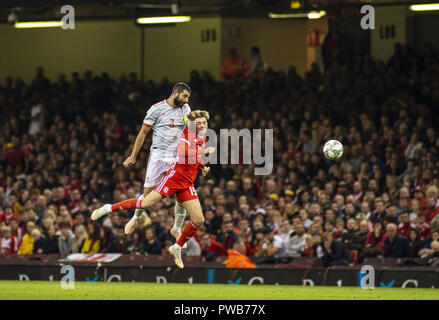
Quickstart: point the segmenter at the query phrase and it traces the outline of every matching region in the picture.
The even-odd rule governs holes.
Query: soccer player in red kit
[[[203,176],[207,175],[211,168],[204,166],[201,156],[210,154],[216,150],[213,147],[203,148],[205,143],[205,134],[208,127],[209,112],[201,110],[195,110],[189,116],[188,128],[183,131],[177,150],[177,161],[170,169],[158,185],[140,202],[135,198],[126,200],[112,205],[107,204],[95,210],[96,214],[107,213],[118,210],[137,208],[147,208],[151,207],[165,197],[175,193],[179,202],[188,212],[191,220],[183,230],[181,235],[175,244],[169,248],[169,252],[174,258],[176,265],[182,269],[184,266],[181,257],[181,249],[188,239],[194,236],[197,230],[204,222],[204,218],[198,196],[194,186],[194,182],[197,176],[198,167],[201,167]],[[125,234],[131,234],[135,229],[139,218],[135,214],[125,227]]]

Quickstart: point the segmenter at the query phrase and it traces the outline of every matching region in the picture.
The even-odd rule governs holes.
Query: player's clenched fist
[[[210,167],[204,167],[202,170],[202,175],[205,176],[207,175],[210,170]]]
[[[127,168],[133,165],[134,163],[135,165],[136,159],[130,156],[131,157],[129,157],[123,162],[123,166],[126,168]]]
[[[195,116],[191,111],[187,116],[188,120],[193,121],[197,118]]]

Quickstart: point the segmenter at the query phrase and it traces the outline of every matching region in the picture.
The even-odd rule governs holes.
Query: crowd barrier
[[[320,259],[306,258],[299,258],[288,264],[268,264],[258,265],[253,269],[227,269],[223,262],[227,257],[219,257],[213,262],[202,262],[199,257],[184,257],[185,268],[180,270],[174,264],[170,256],[110,255],[90,255],[74,259],[57,255],[0,255],[0,280],[36,280],[59,281],[67,276],[72,277],[77,281],[86,281],[90,282],[107,281],[173,283],[228,284],[245,284],[249,285],[264,284],[287,285],[322,286],[361,286],[365,276],[369,277],[367,286],[384,287],[403,287],[439,288],[439,268],[418,266],[412,260],[409,267],[405,260],[387,259],[366,259],[363,264],[350,267],[338,266],[323,268]],[[72,266],[67,268],[62,266]]]

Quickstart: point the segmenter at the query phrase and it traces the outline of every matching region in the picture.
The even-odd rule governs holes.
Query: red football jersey
[[[201,157],[204,153],[204,146],[206,141],[206,137],[197,137],[194,132],[190,132],[187,127],[183,132],[181,137],[180,142],[177,148],[177,160],[175,164],[170,168],[175,170],[179,177],[182,177],[189,182],[193,184],[196,180],[198,167],[204,168],[205,166],[203,162]]]

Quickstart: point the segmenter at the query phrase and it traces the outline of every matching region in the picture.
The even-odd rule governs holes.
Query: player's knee
[[[203,225],[205,220],[203,216],[199,217],[195,218],[197,219],[193,219],[193,221],[196,225],[201,226]]]

